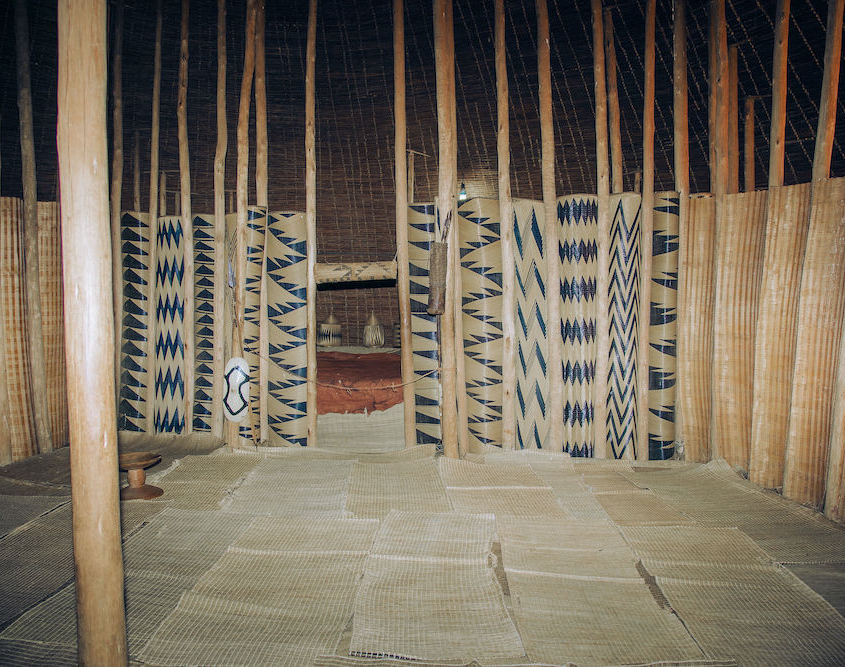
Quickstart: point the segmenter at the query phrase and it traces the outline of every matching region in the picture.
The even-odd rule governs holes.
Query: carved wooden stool
[[[154,452],[132,452],[119,455],[119,468],[128,472],[129,486],[122,488],[120,494],[122,500],[145,499],[151,499],[163,495],[163,490],[158,487],[146,484],[146,475],[145,470],[161,461],[161,455]]]

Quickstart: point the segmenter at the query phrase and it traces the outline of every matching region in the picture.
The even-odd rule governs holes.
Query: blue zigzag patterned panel
[[[462,292],[463,332],[470,451],[482,451],[485,445],[501,446],[503,325],[501,316],[502,304],[502,271],[501,236],[498,199],[471,199],[461,204],[458,211]]]
[[[608,385],[606,434],[613,458],[636,458],[637,448],[637,358],[640,252],[640,221],[641,199],[639,194],[627,193],[611,195],[610,256],[608,298],[610,350]]]
[[[193,429],[199,431],[211,431],[211,420],[213,387],[214,287],[214,263],[216,250],[214,236],[214,215],[195,215],[193,220],[194,240],[195,288],[194,294],[195,304],[195,388]]]
[[[268,418],[270,441],[273,446],[307,445],[307,356],[306,343],[307,323],[306,300],[307,270],[307,235],[305,214],[301,212],[271,212],[268,216],[266,242],[266,256],[269,354],[268,373]]]
[[[156,333],[155,398],[153,417],[155,432],[182,433],[185,424],[184,347],[184,238],[180,216],[159,217],[156,250],[157,260],[155,294],[156,312]]]
[[[562,364],[564,403],[564,451],[575,457],[592,457],[594,453],[593,421],[594,417],[593,390],[596,361],[596,310],[598,207],[596,195],[573,195],[558,199],[557,213],[559,225],[559,253],[561,264],[561,282],[560,286],[561,312],[560,334],[563,341]]]
[[[677,313],[679,230],[679,198],[676,192],[655,193],[653,229],[652,275],[649,332],[649,372],[648,459],[664,460],[674,455],[675,435]]]
[[[120,387],[118,411],[118,430],[144,431],[147,408],[145,395],[149,380],[147,357],[148,326],[147,321],[151,299],[151,291],[148,281],[150,238],[149,215],[144,213],[124,212],[121,218],[122,284],[123,306],[121,339],[120,376]]]
[[[514,200],[514,255],[516,274],[516,334],[517,368],[516,407],[517,411],[515,448],[542,448],[548,429],[548,418],[546,412],[548,393],[547,359],[548,355],[546,311],[546,268],[542,230],[544,224],[543,203],[526,200]]]
[[[414,372],[416,380],[414,386],[415,402],[416,444],[441,444],[439,375],[437,371],[439,365],[437,327],[437,317],[426,313],[428,295],[429,251],[435,237],[435,206],[431,204],[416,204],[409,206],[408,224],[411,324]]]

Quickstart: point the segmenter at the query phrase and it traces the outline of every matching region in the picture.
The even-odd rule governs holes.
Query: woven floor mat
[[[263,457],[253,454],[226,454],[222,452],[211,456],[187,456],[179,460],[155,479],[160,483],[190,482],[208,484],[224,488],[231,487],[244,478],[262,461]]]
[[[651,570],[651,563],[672,563],[709,566],[715,565],[772,568],[772,562],[766,553],[741,531],[729,528],[718,528],[699,526],[629,526],[622,529],[626,539],[632,548]]]
[[[437,467],[433,459],[411,460],[395,463],[365,463],[357,462],[353,465],[346,510],[356,517],[381,519],[387,516],[391,510],[434,512],[449,512],[451,507],[445,488],[437,471]]]
[[[610,523],[609,517],[593,493],[589,490],[580,473],[570,470],[539,468],[532,465],[532,468],[536,473],[553,492],[557,498],[560,505],[574,518],[584,522],[595,523]]]
[[[505,608],[502,593],[493,570],[486,563],[464,562],[445,563],[371,556],[367,561],[364,578],[355,601],[350,653],[369,656],[390,656],[421,660],[449,660],[462,661],[521,657],[524,653],[520,638]]]
[[[594,493],[611,493],[616,492],[629,493],[641,491],[641,488],[636,485],[622,474],[612,470],[585,470],[581,474],[586,487]]]
[[[701,647],[710,655],[731,656],[743,665],[841,665],[845,659],[845,621],[830,605],[791,574],[773,569],[764,583],[746,584],[728,579],[714,582],[690,582],[658,577],[659,586]]]
[[[620,526],[629,525],[672,525],[691,524],[692,520],[653,494],[648,492],[637,491],[632,493],[619,493],[597,494],[596,498],[613,522]]]
[[[436,444],[428,444],[426,445],[419,445],[394,451],[381,453],[362,453],[357,456],[357,460],[363,463],[389,463],[420,459],[433,459],[436,454]]]
[[[483,453],[485,463],[492,465],[522,463],[529,464],[533,467],[552,467],[560,469],[572,469],[572,459],[569,454],[524,449],[520,450],[506,450],[493,446],[488,446]]]
[[[120,506],[122,539],[125,541],[141,527],[169,507],[167,503],[152,503],[142,500],[136,501],[121,501]]]
[[[492,546],[496,523],[494,515],[475,515],[456,513],[437,513],[392,511],[383,522],[373,545],[372,553],[379,556],[403,558],[462,561],[471,560],[485,565]]]
[[[379,526],[378,520],[358,519],[322,519],[294,517],[256,517],[243,534],[234,542],[233,547],[247,551],[311,553],[312,552],[354,552],[368,553]]]
[[[369,414],[335,414],[331,413],[318,416],[317,431],[317,441],[320,448],[335,449],[346,451],[367,452],[399,450],[404,448],[404,406],[400,404],[383,411],[375,411]]]
[[[479,488],[504,487],[543,487],[546,483],[526,464],[515,463],[508,465],[490,465],[473,463],[445,457],[440,457],[438,461],[440,474],[446,487]]]
[[[256,515],[280,516],[294,514],[309,514],[343,519],[352,461],[323,460],[297,457],[289,459],[268,458],[258,465],[238,489],[234,491],[226,507],[225,511]]]
[[[323,460],[348,461],[358,460],[360,454],[352,452],[346,452],[330,449],[326,449],[316,446],[306,447],[299,446],[295,447],[268,447],[257,450],[264,458],[271,459],[281,458],[290,460],[295,459],[312,460],[316,459]]]
[[[507,516],[524,517],[540,517],[553,521],[564,521],[572,517],[558,505],[557,499],[549,487],[522,487],[520,488],[499,488],[481,489],[451,488],[447,490],[450,499],[456,511],[467,513],[492,513],[499,517]]]
[[[627,582],[586,581],[532,573],[509,573],[508,577],[515,618],[529,658],[535,662],[556,664],[601,665],[657,662],[663,660],[696,660],[705,657],[678,618],[670,610],[659,607],[643,580]]]
[[[387,658],[372,658],[348,656],[335,656],[327,655],[318,657],[313,663],[313,667],[400,667],[404,665],[412,665],[416,667],[478,667],[478,663],[474,661],[470,662],[451,662],[407,660]]]
[[[845,569],[841,565],[837,566],[822,564],[816,565],[791,565],[787,568],[808,586],[821,595],[841,614],[845,617]]]
[[[541,573],[557,575],[574,578],[605,580],[625,580],[642,581],[636,567],[637,561],[632,551],[626,548],[611,551],[595,552],[591,550],[578,548],[558,549],[503,542],[502,547],[503,564],[508,577],[513,572]]]
[[[36,664],[40,667],[64,667],[77,664],[77,651],[75,646],[71,647],[40,642],[35,642],[12,640],[0,640],[0,663],[6,667],[32,667]]]
[[[0,500],[0,537],[4,536],[13,530],[71,500],[69,496],[29,496],[1,495]]]

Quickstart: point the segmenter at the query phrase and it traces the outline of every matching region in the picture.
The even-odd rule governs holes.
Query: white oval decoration
[[[225,416],[229,421],[237,423],[243,421],[248,411],[250,387],[249,382],[249,368],[247,363],[242,357],[232,357],[226,365],[224,373],[224,398],[223,403]]]

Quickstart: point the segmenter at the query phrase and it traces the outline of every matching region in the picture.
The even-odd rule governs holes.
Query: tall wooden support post
[[[824,66],[819,116],[813,165],[813,181],[828,178],[835,133],[838,85],[841,60],[843,16],[845,0],[829,0]]]
[[[106,0],[60,0],[58,7],[58,107],[57,138],[61,197],[65,330],[73,333],[66,341],[73,518],[73,536],[79,665],[127,665],[127,658],[118,484],[117,438],[113,362],[114,329],[112,304],[107,163],[106,102]]]
[[[22,180],[23,185],[25,290],[26,338],[31,394],[34,416],[37,452],[43,454],[52,451],[53,447],[47,403],[46,370],[42,332],[42,318],[40,296],[38,241],[37,192],[30,68],[27,6],[26,0],[16,0],[14,9],[20,136]]]
[[[744,130],[744,191],[749,192],[756,190],[755,178],[755,103],[756,97],[750,96],[745,99]]]
[[[140,212],[141,208],[141,193],[140,146],[139,130],[135,129],[134,134],[133,157],[133,211]]]
[[[710,180],[710,192],[715,193],[715,145],[717,102],[717,69],[716,58],[717,30],[714,22],[716,14],[713,9],[711,0],[708,24],[708,140],[708,160]]]
[[[549,386],[548,412],[549,416],[549,432],[544,445],[552,451],[562,451],[564,446],[563,425],[563,388],[561,320],[559,237],[554,162],[554,131],[553,127],[550,60],[550,45],[547,0],[536,0],[536,7],[538,26],[538,58],[539,102],[542,156],[542,186],[544,209],[544,242],[546,247],[547,277],[546,287],[547,305],[547,331],[549,350],[548,370]],[[601,48],[602,41],[597,46]]]
[[[156,281],[157,252],[156,245],[159,198],[159,147],[161,68],[162,4],[162,0],[157,0],[157,11],[155,41],[151,120],[150,158],[149,213],[150,242],[149,249],[148,283],[151,296],[153,295]],[[147,410],[145,431],[150,434],[155,432],[154,418],[155,382],[155,340],[156,318],[155,307],[150,298],[147,321],[147,351],[148,377],[146,401]]]
[[[649,350],[649,329],[651,305],[652,256],[653,246],[654,192],[655,78],[655,38],[656,0],[647,0],[645,18],[644,89],[643,132],[643,181],[640,247],[641,251],[640,272],[638,347],[638,401],[637,410],[638,414],[636,459],[649,459]]]
[[[244,314],[246,266],[246,246],[248,194],[249,140],[249,121],[253,80],[255,64],[255,46],[256,0],[248,0],[245,33],[245,47],[243,72],[240,93],[237,128],[237,159],[236,192],[237,206],[235,244],[235,272],[233,337],[231,351],[232,356],[242,356],[244,343]],[[228,422],[227,441],[230,447],[238,443],[238,424]]]
[[[123,170],[124,155],[123,136],[122,83],[122,42],[124,7],[124,0],[117,0],[114,17],[114,32],[112,42],[112,57],[113,139],[111,193],[111,240],[113,287],[113,299],[115,342],[113,347],[115,357],[114,362],[116,399],[119,404],[120,380],[120,357],[122,318],[122,262],[120,225],[122,202]]]
[[[514,217],[511,193],[510,169],[509,116],[509,97],[507,71],[504,0],[495,0],[495,59],[497,90],[497,140],[499,208],[501,224],[502,272],[502,321],[503,343],[502,424],[502,447],[509,450],[515,448],[516,418],[516,343],[515,298],[516,282],[513,243],[513,221]]]
[[[9,400],[8,389],[5,374],[0,375],[0,465],[6,465],[12,462],[11,433]],[[5,359],[5,336],[0,336],[0,359]],[[0,322],[5,322],[5,310],[2,299],[0,299]]]
[[[612,12],[611,8],[605,8],[604,13],[604,44],[606,63],[607,91],[610,128],[611,168],[611,192],[620,193],[624,191],[622,164],[621,129],[621,119],[618,94],[617,79],[617,62],[615,48]]]
[[[226,112],[226,67],[227,63],[226,40],[226,0],[218,0],[217,23],[217,94],[216,101],[217,139],[214,162],[214,210],[215,216],[213,238],[216,251],[214,256],[213,339],[212,343],[213,355],[212,367],[213,371],[211,428],[214,437],[223,437],[223,382],[224,362],[225,292],[227,284],[226,253],[221,251],[225,248],[226,231],[225,214],[225,160],[227,151],[228,135]]]
[[[446,236],[448,247],[446,298],[440,324],[442,401],[442,439],[445,456],[457,458],[459,454],[458,443],[457,379],[455,340],[455,264],[452,259],[456,244],[458,224],[452,217],[455,202],[456,178],[453,151],[454,116],[452,110],[455,104],[454,91],[454,46],[453,35],[448,29],[447,4],[452,0],[434,0],[434,30],[436,73],[438,140],[438,183],[437,212],[440,230],[444,230],[448,221],[451,226]]]
[[[395,180],[396,196],[395,207],[396,229],[397,283],[399,302],[400,325],[401,368],[403,385],[404,425],[404,440],[406,448],[416,445],[415,410],[415,396],[413,384],[413,354],[411,336],[410,290],[408,242],[408,206],[409,202],[408,159],[407,141],[405,62],[404,9],[403,0],[394,0],[393,7],[394,108],[395,112],[394,127]]]
[[[314,447],[317,443],[317,383],[316,330],[317,330],[316,303],[317,294],[315,273],[316,255],[316,165],[315,142],[315,77],[317,0],[309,0],[309,10],[306,57],[306,108],[305,139],[306,161],[306,217],[307,239],[307,342],[307,444]]]
[[[163,217],[167,215],[167,174],[164,170],[160,172],[159,195],[159,215]]]
[[[188,25],[190,0],[182,0],[180,43],[179,83],[177,105],[177,113],[180,177],[180,206],[185,247],[184,260],[184,282],[186,286],[184,298],[184,336],[183,340],[185,365],[185,425],[183,433],[188,434],[192,433],[195,376],[194,328],[195,324],[194,289],[194,261],[193,220],[191,206],[191,187],[187,122],[187,94],[188,72]]]
[[[711,0],[711,10],[715,42],[715,99],[714,152],[715,177],[713,184],[713,194],[719,197],[729,191],[729,97],[728,86],[729,74],[726,18],[725,11],[725,0]],[[717,198],[717,211],[720,204]]]
[[[770,138],[769,151],[769,188],[782,186],[784,182],[785,136],[786,112],[787,78],[788,38],[790,15],[790,0],[778,0],[776,14],[772,82],[772,102]]]
[[[265,40],[266,8],[264,0],[258,0],[256,11],[255,42],[255,98],[256,112],[255,116],[256,130],[256,202],[258,206],[268,207],[268,149]],[[269,439],[269,426],[267,414],[268,397],[269,325],[267,314],[267,278],[264,261],[261,272],[259,330],[259,437],[262,442]]]
[[[609,359],[609,316],[608,305],[610,230],[610,217],[609,202],[610,188],[608,154],[607,103],[605,83],[605,62],[604,51],[601,47],[603,36],[603,23],[601,0],[592,0],[594,79],[596,117],[595,121],[597,176],[598,220],[597,266],[598,276],[596,290],[597,313],[596,326],[596,368],[594,386],[595,457],[602,458],[607,457],[607,402]]]
[[[414,152],[410,150],[406,151],[407,157],[407,200],[410,204],[414,202],[415,179]]]
[[[728,157],[729,161],[729,181],[728,192],[733,193],[739,193],[739,120],[738,97],[738,45],[731,45],[728,51],[728,103],[729,121],[728,125],[729,141]]]

